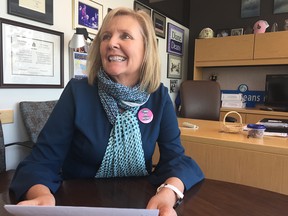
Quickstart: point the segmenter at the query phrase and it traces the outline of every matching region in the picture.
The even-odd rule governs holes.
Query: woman
[[[203,179],[203,174],[195,162],[190,158],[184,155],[184,150],[180,142],[180,133],[175,112],[166,87],[160,84],[160,67],[155,34],[151,19],[145,12],[140,11],[136,12],[125,8],[120,8],[110,11],[103,21],[102,25],[90,49],[88,64],[89,79],[72,80],[68,83],[45,126],[39,136],[37,143],[32,152],[18,167],[11,185],[11,190],[14,191],[21,205],[55,205],[54,194],[60,186],[62,179],[85,178],[103,178],[129,176],[143,176],[148,175],[153,184],[161,185],[146,207],[150,209],[159,209],[160,215],[177,215],[173,207],[184,191]],[[157,141],[160,151],[160,161],[152,173],[152,157]]]

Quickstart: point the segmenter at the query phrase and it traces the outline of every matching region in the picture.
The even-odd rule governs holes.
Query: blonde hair
[[[143,61],[141,67],[139,84],[141,89],[146,91],[149,93],[156,91],[160,84],[160,62],[158,54],[158,50],[155,32],[154,29],[151,17],[145,12],[140,10],[139,11],[135,11],[131,9],[122,7],[120,8],[114,9],[109,12],[104,19],[102,25],[89,50],[87,64],[88,80],[89,84],[93,84],[102,65],[100,53],[100,47],[103,31],[113,18],[120,16],[130,16],[136,19],[140,25],[142,29],[141,33],[143,37],[144,42],[145,50]]]

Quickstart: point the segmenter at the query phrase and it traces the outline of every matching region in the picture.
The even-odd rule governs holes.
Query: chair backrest
[[[6,171],[5,150],[4,137],[3,133],[2,124],[0,120],[0,173],[4,172],[5,171]]]
[[[23,101],[19,103],[20,111],[26,129],[29,137],[32,142],[36,143],[39,134],[49,117],[57,102],[57,100],[52,100],[54,101]]]
[[[181,117],[198,119],[211,120],[219,120],[220,115],[221,97],[221,91],[219,83],[215,81],[199,80],[187,80],[182,82],[180,88],[180,94],[181,102],[180,115]]]

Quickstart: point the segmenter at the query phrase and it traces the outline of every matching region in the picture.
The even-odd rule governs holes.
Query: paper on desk
[[[159,211],[157,210],[140,209],[124,208],[112,208],[92,207],[58,206],[33,206],[11,205],[4,205],[5,209],[10,213],[16,216],[36,216],[34,215],[41,216],[78,216],[82,215],[89,216],[158,216]]]

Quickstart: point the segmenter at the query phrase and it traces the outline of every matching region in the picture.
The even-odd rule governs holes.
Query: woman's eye
[[[132,39],[132,37],[128,34],[124,33],[126,34],[122,34],[122,39]]]
[[[102,37],[102,41],[109,39],[111,36],[107,34],[104,34]]]

